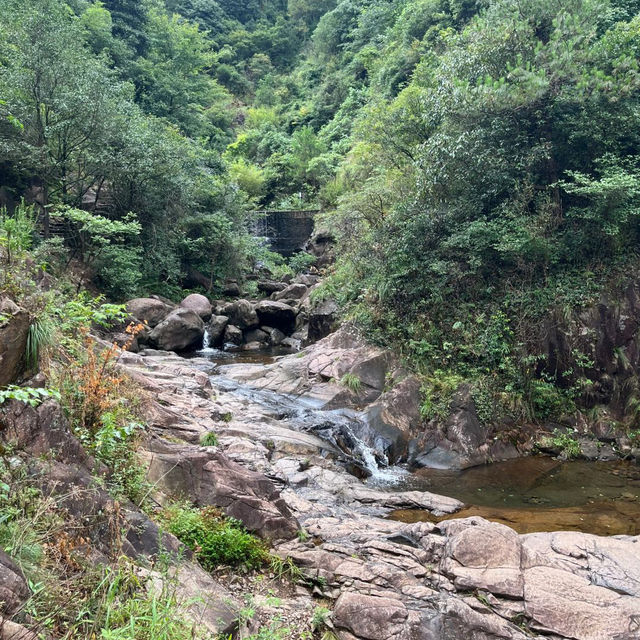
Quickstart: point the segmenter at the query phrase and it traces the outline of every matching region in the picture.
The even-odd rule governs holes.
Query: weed
[[[354,393],[357,394],[361,391],[362,387],[362,382],[360,378],[356,375],[351,373],[346,373],[341,377],[340,383]]]
[[[561,450],[561,454],[568,459],[578,458],[582,453],[580,444],[575,438],[568,434],[557,429],[555,429],[552,435],[543,437],[540,441],[540,446],[556,448]]]
[[[205,447],[214,447],[218,445],[218,437],[216,433],[212,431],[209,431],[200,438],[200,444]]]
[[[177,503],[166,508],[160,515],[160,520],[169,531],[196,553],[197,558],[205,569],[212,570],[220,565],[243,566],[249,568],[256,568],[265,563],[268,557],[264,543],[255,536],[247,532],[240,522],[224,516],[222,512],[214,507],[196,508],[184,503]]]
[[[280,619],[276,618],[270,622],[267,626],[262,627],[257,633],[247,637],[247,640],[284,640],[289,637],[291,630],[290,628],[283,625]]]
[[[309,540],[310,536],[308,532],[304,529],[302,529],[302,528],[298,530],[297,535],[299,541],[301,542],[305,542]]]
[[[331,612],[327,607],[319,606],[315,608],[311,621],[311,627],[314,632],[321,631],[327,627],[329,620],[331,616]]]
[[[294,582],[298,582],[302,581],[303,577],[302,571],[297,566],[290,557],[284,559],[272,554],[269,558],[269,568],[276,578],[280,580],[287,578]]]
[[[423,382],[422,389],[423,398],[420,409],[421,414],[424,419],[429,420],[436,418],[443,419],[447,417],[453,396],[464,380],[461,376],[447,371],[437,370],[430,376],[426,376]]]
[[[144,424],[131,420],[127,420],[128,416],[115,409],[102,415],[100,428],[92,434],[84,430],[78,434],[83,443],[98,459],[106,464],[112,472],[109,481],[109,487],[114,497],[125,496],[140,506],[148,493],[149,486],[145,479],[145,471],[136,454],[136,445],[139,434],[144,431]]]
[[[53,342],[55,334],[55,325],[51,316],[44,316],[37,319],[30,324],[26,344],[26,363],[29,368],[35,368],[38,363],[40,355],[46,348],[51,346]]]

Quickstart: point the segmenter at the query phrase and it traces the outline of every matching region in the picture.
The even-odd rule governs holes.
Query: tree
[[[231,97],[208,73],[214,59],[209,42],[197,25],[186,21],[176,14],[170,16],[154,8],[149,14],[148,33],[148,54],[138,62],[141,88],[139,94],[140,103],[147,112],[166,119],[180,127],[183,133],[193,138],[207,138],[216,142],[227,137],[230,124],[229,105]]]
[[[103,147],[111,133],[112,115],[127,96],[127,88],[114,80],[112,74],[103,63],[87,54],[79,24],[71,19],[67,8],[54,0],[32,0],[27,3],[17,3],[12,0],[0,0],[0,11],[9,18],[2,28],[2,41],[7,61],[0,77],[0,93],[6,97],[5,109],[24,126],[10,129],[0,142],[0,147],[12,163],[29,176],[43,213],[45,236],[48,236],[49,204],[53,199],[77,204],[100,178]]]
[[[148,7],[146,0],[105,0],[104,4],[111,14],[113,21],[113,34],[125,42],[128,46],[136,55],[141,56],[146,53],[148,43],[147,38]]]

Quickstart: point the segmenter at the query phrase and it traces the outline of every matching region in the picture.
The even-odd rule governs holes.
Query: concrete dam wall
[[[291,256],[302,248],[312,234],[314,226],[314,217],[320,211],[312,210],[267,210],[255,212],[257,218],[253,231],[254,235],[267,238],[272,250],[286,257]]]

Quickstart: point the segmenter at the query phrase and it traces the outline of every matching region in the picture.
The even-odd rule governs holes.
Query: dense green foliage
[[[247,232],[247,210],[261,207],[338,209],[322,221],[338,235],[340,261],[323,294],[337,297],[374,338],[397,344],[425,375],[427,405],[445,406],[451,381],[473,380],[481,407],[497,406],[490,398],[505,391],[521,416],[545,419],[570,410],[586,383],[585,368],[562,380],[557,371],[545,371],[531,329],[553,308],[571,310],[588,303],[636,262],[640,181],[638,158],[640,6],[636,0],[327,0],[271,0],[238,3],[225,0],[165,0],[90,2],[86,0],[0,0],[4,20],[0,30],[0,183],[17,197],[27,192],[65,218],[73,228],[72,248],[94,267],[100,287],[114,295],[183,284],[212,288],[261,257]]]
[[[212,570],[221,565],[243,565],[249,568],[255,568],[263,564],[268,557],[264,544],[257,538],[246,531],[240,522],[224,517],[220,511],[212,507],[198,509],[185,504],[175,504],[164,510],[160,518],[169,531],[196,553],[196,557],[205,569]]]
[[[128,295],[142,285],[152,289],[187,281],[191,271],[201,269],[212,280],[238,274],[246,266],[248,245],[246,229],[247,197],[230,183],[219,152],[231,138],[229,102],[232,96],[208,73],[213,61],[212,45],[196,25],[169,14],[158,3],[112,2],[113,15],[101,3],[73,2],[70,7],[60,0],[2,0],[0,31],[0,182],[5,196],[18,200],[23,194],[38,202],[44,221],[44,235],[48,233],[49,218],[56,218],[60,206],[81,208],[115,223],[136,218],[140,225],[139,233],[131,233],[118,245],[103,236],[97,269],[103,286],[115,295]],[[196,245],[184,240],[192,234],[196,218],[198,238],[207,234],[209,242]],[[87,216],[77,228],[90,226]]]

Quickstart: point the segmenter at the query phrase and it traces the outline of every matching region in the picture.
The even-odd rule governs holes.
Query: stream
[[[463,471],[430,469],[410,470],[402,466],[388,466],[385,460],[358,438],[358,432],[366,427],[362,413],[347,409],[325,410],[313,399],[257,389],[233,379],[233,368],[238,365],[255,364],[269,365],[278,357],[291,352],[286,350],[224,352],[213,349],[205,349],[194,354],[218,365],[212,377],[217,387],[258,408],[263,414],[282,421],[283,426],[320,437],[353,474],[360,476],[366,485],[389,491],[426,491],[455,498],[465,503],[466,507],[458,513],[438,518],[423,510],[398,510],[390,514],[389,518],[405,522],[432,521],[476,515],[508,525],[520,533],[565,530],[579,531],[601,535],[640,535],[640,466],[624,461],[607,462],[561,461],[545,456],[535,456],[475,467]]]

